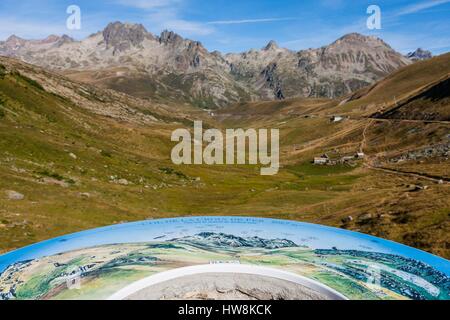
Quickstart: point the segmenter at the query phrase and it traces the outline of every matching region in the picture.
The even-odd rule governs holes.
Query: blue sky
[[[76,38],[81,39],[104,28],[108,22],[119,20],[144,24],[149,31],[157,35],[164,29],[173,30],[185,37],[201,41],[209,50],[219,50],[223,52],[235,52],[262,47],[272,39],[276,40],[281,46],[296,50],[326,45],[348,32],[357,32],[381,37],[398,51],[405,53],[421,47],[438,54],[450,51],[450,0],[312,0],[134,0],[20,0],[1,0],[0,5],[0,39],[4,40],[12,34],[27,38],[43,38],[50,34],[68,34]],[[77,4],[82,11],[82,29],[77,31],[66,30],[67,6]],[[382,29],[372,31],[366,28],[367,7],[373,4],[380,6],[382,13]]]

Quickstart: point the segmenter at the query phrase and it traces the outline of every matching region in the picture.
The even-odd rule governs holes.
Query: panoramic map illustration
[[[24,248],[0,257],[0,298],[5,299],[108,299],[121,290],[143,279],[173,270],[182,270],[172,280],[180,279],[177,286],[168,285],[141,293],[144,298],[172,299],[199,298],[196,294],[206,295],[221,292],[228,297],[238,298],[235,288],[222,284],[227,281],[222,278],[228,266],[232,266],[234,277],[249,266],[264,267],[267,272],[262,277],[258,270],[241,272],[250,276],[266,279],[272,278],[270,283],[261,282],[262,290],[239,288],[240,295],[266,296],[275,299],[313,298],[326,299],[326,292],[338,293],[342,299],[407,299],[424,300],[450,299],[450,263],[446,260],[412,248],[366,235],[322,226],[281,220],[227,217],[200,217],[157,220],[118,225],[65,236]],[[195,281],[188,281],[195,273],[183,274],[183,267],[208,266],[200,274],[208,274],[216,287],[196,293]],[[276,275],[277,270],[309,279],[301,289]],[[267,291],[276,284],[284,283],[284,291]],[[248,280],[244,274],[236,280],[243,282],[236,287],[245,285]],[[310,283],[322,285],[322,292],[316,290]]]

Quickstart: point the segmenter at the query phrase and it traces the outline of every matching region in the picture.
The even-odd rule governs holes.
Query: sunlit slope
[[[425,89],[421,92],[409,97],[398,103],[392,108],[374,116],[377,118],[398,119],[423,120],[430,121],[450,121],[450,73],[445,79],[437,81]]]
[[[362,114],[367,115],[377,113],[387,113],[392,110],[402,108],[402,116],[399,115],[395,118],[402,119],[435,120],[447,120],[449,107],[448,102],[449,97],[448,84],[448,78],[450,74],[450,52],[427,60],[418,62],[402,68],[388,77],[374,85],[361,90],[350,96],[341,103],[342,111],[352,114]],[[431,118],[429,114],[435,114]]]

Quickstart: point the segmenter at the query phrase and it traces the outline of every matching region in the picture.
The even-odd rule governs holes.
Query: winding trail
[[[406,176],[427,180],[438,184],[445,183],[450,184],[450,178],[443,177],[439,176],[429,175],[421,173],[403,171],[396,169],[387,168],[380,166],[375,165],[374,159],[370,157],[366,157],[364,164],[364,168],[365,167],[369,169],[386,173],[391,174]],[[360,152],[364,152],[365,147],[367,146],[367,133],[370,128],[374,123],[380,119],[372,119],[367,125],[364,130],[362,136],[363,138],[361,142]],[[411,120],[415,122],[419,122],[420,121]]]
[[[450,125],[450,121],[438,120],[425,120],[405,119],[396,119],[380,118],[376,118],[372,117],[368,119],[370,119],[374,121],[383,122],[392,122],[411,123],[430,124],[439,124]]]
[[[399,170],[386,168],[384,167],[374,166],[369,163],[365,163],[365,167],[370,169],[372,170],[381,171],[386,173],[400,175],[413,177],[430,181],[440,184],[443,183],[450,184],[450,179],[445,177],[435,176],[424,174],[412,172],[408,172]]]

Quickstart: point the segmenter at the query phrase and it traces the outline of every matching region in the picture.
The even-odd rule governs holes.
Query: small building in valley
[[[344,120],[344,117],[340,116],[332,116],[330,120],[330,122],[335,123],[340,122]]]
[[[316,165],[325,165],[329,163],[330,161],[330,157],[329,159],[328,155],[325,154],[320,157],[315,157],[313,163]]]
[[[355,156],[356,159],[364,159],[365,157],[365,153],[361,152],[357,152]]]

